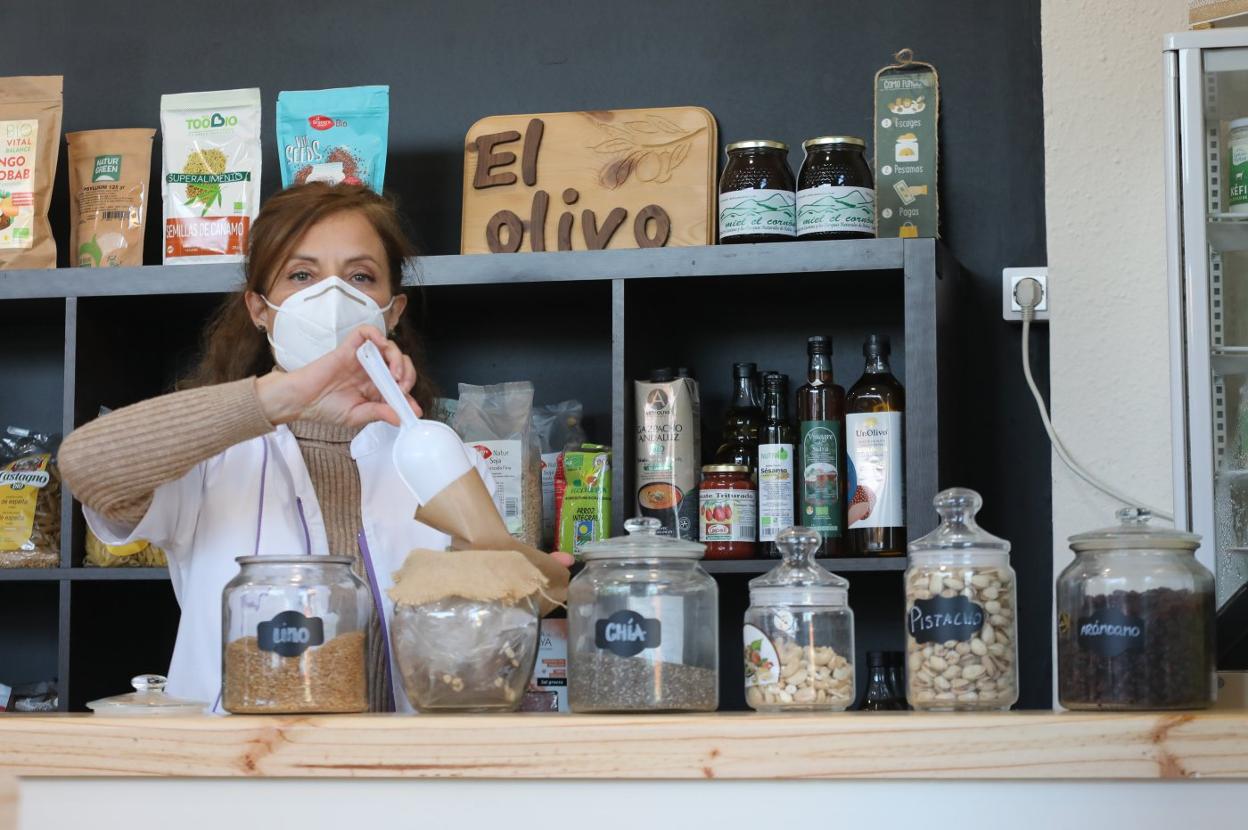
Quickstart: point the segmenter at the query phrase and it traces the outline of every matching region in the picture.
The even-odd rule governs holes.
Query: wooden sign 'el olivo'
[[[714,242],[718,140],[715,120],[708,110],[694,107],[490,116],[473,125],[466,138],[461,253],[571,250],[706,245]]]

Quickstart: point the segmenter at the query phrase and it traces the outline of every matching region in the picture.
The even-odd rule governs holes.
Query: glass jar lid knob
[[[820,534],[815,529],[799,526],[794,526],[781,531],[776,538],[775,544],[780,551],[785,564],[791,567],[808,567],[812,564],[821,542]]]
[[[1139,507],[1126,507],[1117,511],[1115,515],[1124,526],[1141,529],[1145,529],[1152,517],[1150,509]]]
[[[159,692],[163,692],[168,682],[165,676],[153,674],[145,674],[133,677],[130,682],[133,688],[137,691],[141,692],[146,691]]]
[[[624,526],[627,533],[631,536],[657,536],[662,524],[659,519],[651,517],[636,517],[625,520]]]
[[[909,545],[910,553],[920,553],[930,551],[969,549],[975,548],[1005,551],[1010,549],[1010,543],[985,531],[977,524],[976,515],[984,503],[978,492],[968,488],[954,487],[939,492],[933,499],[933,505],[941,520],[937,528]]]

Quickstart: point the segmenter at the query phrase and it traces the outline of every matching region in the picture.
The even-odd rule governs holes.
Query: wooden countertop
[[[0,716],[0,777],[97,776],[565,779],[1115,779],[1248,778],[1248,712],[1100,714],[1006,712],[983,714],[860,713],[785,716],[732,713],[705,715],[600,716],[508,715],[121,718],[88,715]],[[0,813],[4,805],[4,786],[0,781]]]

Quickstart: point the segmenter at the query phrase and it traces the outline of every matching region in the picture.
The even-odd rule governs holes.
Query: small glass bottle
[[[796,182],[787,160],[789,146],[777,141],[752,140],[732,143],[726,147],[727,161],[719,183],[719,244],[789,241],[796,237]]]
[[[759,531],[760,555],[778,558],[780,553],[774,542],[783,530],[797,524],[795,512],[795,487],[796,453],[793,428],[788,419],[787,406],[787,375],[769,371],[764,377],[764,420],[760,432],[758,450]]]
[[[752,559],[756,554],[757,492],[746,465],[716,464],[703,466],[703,477],[699,490],[701,521],[700,541],[705,545],[706,559]]]
[[[905,678],[905,657],[903,652],[891,651],[886,653],[888,660],[888,679],[894,698],[899,704],[900,709],[907,710],[911,708],[907,700]]]
[[[833,382],[832,357],[832,339],[825,336],[813,336],[808,339],[808,368],[807,383],[797,390],[800,450],[798,519],[802,525],[817,530],[824,541],[819,556],[834,557],[841,554],[845,526],[845,431],[844,427],[845,390]]]
[[[942,522],[935,530],[909,545],[909,561],[905,576],[905,615],[909,702],[915,709],[954,711],[997,710],[1010,708],[1018,699],[1015,574],[1009,563],[1010,543],[981,530],[974,517],[983,503],[979,493],[962,487],[942,491],[932,500]]]
[[[748,466],[752,479],[757,480],[757,447],[762,416],[760,407],[755,403],[756,363],[743,362],[733,364],[734,392],[732,402],[726,412],[723,433],[723,441],[716,452],[715,463]]]
[[[906,708],[898,700],[890,681],[889,653],[884,652],[868,652],[869,673],[868,683],[861,709],[865,711],[896,711]]]
[[[864,373],[847,394],[845,407],[846,453],[850,477],[847,487],[847,545],[851,556],[902,556],[906,547],[905,512],[904,388],[890,370],[888,358],[892,350],[888,335],[867,335],[863,348],[865,362]]]
[[[783,554],[783,561],[768,573],[749,582],[750,605],[745,615],[743,631],[747,705],[758,711],[842,711],[852,705],[855,694],[853,613],[848,603],[849,581],[829,572],[813,560],[820,543],[818,534],[808,528],[792,527],[782,532],[776,542]]]

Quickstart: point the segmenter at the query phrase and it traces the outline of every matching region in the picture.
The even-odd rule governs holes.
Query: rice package
[[[280,92],[277,101],[277,134],[283,187],[315,181],[364,185],[379,193],[383,189],[388,144],[389,86],[381,85],[320,90]]]
[[[259,88],[164,95],[161,99],[161,121],[163,133],[164,261],[167,265],[243,261],[249,232],[258,212],[260,200],[261,148],[260,137],[261,107]]]

